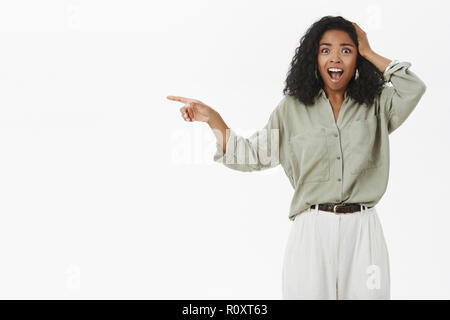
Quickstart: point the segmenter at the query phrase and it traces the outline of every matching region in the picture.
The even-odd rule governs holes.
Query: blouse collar
[[[323,88],[320,88],[319,92],[319,96],[324,97],[322,98],[328,99],[325,92]],[[348,98],[349,97],[348,95],[348,91],[346,90],[345,89],[344,96],[344,100]]]

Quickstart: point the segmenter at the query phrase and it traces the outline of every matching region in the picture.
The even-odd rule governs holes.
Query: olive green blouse
[[[389,174],[389,135],[401,125],[414,109],[426,90],[426,86],[420,78],[410,70],[411,63],[393,60],[387,67],[383,74],[387,84],[371,106],[360,104],[348,96],[346,91],[336,122],[332,107],[323,89],[318,94],[314,105],[306,106],[296,98],[286,95],[272,112],[266,125],[248,138],[238,135],[233,129],[229,129],[230,135],[227,141],[225,155],[220,144],[216,142],[216,150],[213,159],[231,169],[246,172],[264,170],[281,164],[294,190],[289,212],[290,220],[313,204],[326,203],[360,203],[366,206],[375,206],[386,191]]]

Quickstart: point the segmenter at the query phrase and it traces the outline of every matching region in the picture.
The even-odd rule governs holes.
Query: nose
[[[334,51],[334,52],[331,56],[331,61],[334,62],[341,61],[339,52],[338,51]]]
[[[331,62],[341,62],[341,58],[340,58],[339,54],[334,54],[331,58]]]

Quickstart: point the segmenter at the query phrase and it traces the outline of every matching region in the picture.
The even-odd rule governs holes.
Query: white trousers
[[[336,214],[332,212],[318,210],[317,206],[306,210],[296,216],[292,224],[284,256],[282,275],[282,299],[367,299],[390,299],[390,281],[389,256],[381,224],[375,206],[369,209],[361,204],[361,210],[353,213]]]

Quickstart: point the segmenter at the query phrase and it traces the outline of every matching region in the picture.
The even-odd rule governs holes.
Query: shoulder
[[[286,114],[295,109],[297,109],[297,110],[302,107],[305,107],[303,103],[295,97],[290,95],[285,95],[279,102],[277,106],[276,111],[281,114]]]
[[[289,117],[290,117],[291,111],[295,103],[295,98],[291,96],[287,95],[284,95],[278,102],[275,108],[271,112],[269,121],[271,126],[274,127],[283,127]]]

